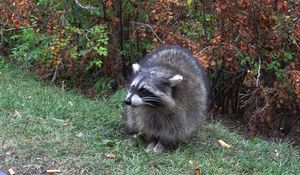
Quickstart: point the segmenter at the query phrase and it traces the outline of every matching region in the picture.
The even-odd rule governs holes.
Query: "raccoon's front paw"
[[[153,152],[156,153],[162,153],[165,149],[163,145],[158,142],[154,148],[153,147]]]
[[[147,152],[160,153],[162,153],[165,149],[163,145],[158,142],[159,143],[152,142],[150,143],[149,143],[146,149]]]
[[[155,147],[157,143],[156,142],[152,142],[150,143],[149,143],[146,149],[146,152],[153,152],[153,148]]]

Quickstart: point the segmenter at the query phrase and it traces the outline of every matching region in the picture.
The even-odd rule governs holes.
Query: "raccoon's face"
[[[130,105],[134,107],[138,106],[145,105],[153,107],[158,107],[162,105],[175,106],[175,101],[173,98],[173,93],[174,87],[182,81],[183,77],[178,74],[162,73],[161,70],[149,69],[145,69],[141,68],[139,64],[133,64],[133,69],[134,77],[127,89],[127,95],[125,99],[125,104]]]

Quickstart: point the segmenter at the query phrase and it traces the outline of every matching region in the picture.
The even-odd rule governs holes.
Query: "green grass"
[[[36,80],[33,75],[20,71],[7,68],[0,68],[0,171],[8,173],[7,169],[11,168],[18,174],[45,174],[47,169],[60,169],[63,174],[171,174],[194,174],[194,168],[200,166],[202,174],[267,174],[300,174],[300,158],[288,143],[277,143],[269,142],[259,139],[246,140],[237,134],[229,131],[222,124],[215,122],[205,122],[189,141],[175,150],[169,151],[159,155],[145,152],[145,144],[140,140],[128,136],[123,133],[124,124],[122,118],[122,99],[125,92],[119,91],[109,99],[95,101],[71,92],[63,92],[60,88],[47,85]],[[222,148],[216,144],[217,139],[222,139],[233,146],[229,149]],[[115,159],[106,158],[106,153],[112,153],[116,155]]]

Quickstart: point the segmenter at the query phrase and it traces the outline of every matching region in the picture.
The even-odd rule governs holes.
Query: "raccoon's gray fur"
[[[198,126],[203,119],[205,119],[207,106],[209,88],[206,74],[203,68],[193,57],[189,51],[178,46],[165,46],[156,50],[149,54],[138,63],[132,65],[133,69],[133,74],[127,90],[127,95],[125,99],[126,107],[125,113],[127,128],[130,133],[142,133],[148,143],[147,151],[156,152],[162,152],[165,147],[176,145],[186,140]]]

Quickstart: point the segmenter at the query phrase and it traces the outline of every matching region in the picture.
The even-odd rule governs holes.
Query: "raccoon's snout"
[[[127,97],[124,101],[126,105],[131,105],[131,100],[128,98]]]
[[[130,94],[132,93],[128,94],[124,101],[126,105],[131,105],[129,106],[135,107],[141,105],[143,105],[144,104],[142,98],[141,99],[138,95],[134,94]]]

